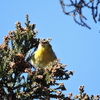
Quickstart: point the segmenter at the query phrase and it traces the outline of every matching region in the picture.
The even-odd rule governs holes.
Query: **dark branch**
[[[59,0],[62,8],[62,11],[67,15],[72,16],[75,22],[80,25],[88,28],[91,29],[87,24],[85,21],[87,20],[87,19],[83,13],[83,9],[84,10],[83,8],[88,8],[91,12],[92,13],[92,17],[95,23],[97,23],[98,19],[96,18],[99,18],[99,12],[98,11],[99,7],[98,9],[100,2],[100,0],[90,0],[87,2],[84,0],[69,0],[69,2],[71,2],[66,4],[64,0]],[[74,8],[69,11],[68,10],[67,8],[69,7],[73,7]],[[79,16],[79,22],[78,19],[75,17]],[[67,3],[67,0],[66,1]]]

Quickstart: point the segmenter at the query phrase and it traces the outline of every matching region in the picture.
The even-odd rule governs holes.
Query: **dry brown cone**
[[[26,67],[27,68],[30,68],[31,67],[30,63],[29,63],[24,60],[25,58],[23,54],[22,53],[18,53],[17,55],[16,53],[13,59],[13,61],[19,70],[25,72]]]

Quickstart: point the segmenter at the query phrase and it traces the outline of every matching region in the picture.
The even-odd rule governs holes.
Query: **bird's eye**
[[[43,44],[47,44],[47,42],[42,42]]]
[[[47,44],[47,42],[44,42],[44,44]]]

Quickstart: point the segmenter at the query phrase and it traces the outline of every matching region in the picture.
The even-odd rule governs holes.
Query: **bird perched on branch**
[[[32,55],[31,62],[33,66],[42,68],[46,67],[49,63],[54,61],[56,58],[57,60],[57,58],[53,50],[51,44],[50,46],[49,41],[44,39],[45,40],[40,41],[37,49]]]

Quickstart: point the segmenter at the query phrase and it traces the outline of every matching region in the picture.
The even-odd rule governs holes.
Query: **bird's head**
[[[38,48],[39,47],[40,48],[41,47],[46,49],[50,49],[51,47],[51,46],[49,42],[50,41],[44,40],[40,41]]]

